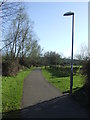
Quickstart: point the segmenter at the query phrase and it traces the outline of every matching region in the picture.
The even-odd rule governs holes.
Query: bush
[[[85,88],[85,92],[87,93],[89,100],[90,98],[90,59],[84,63],[83,66],[83,74],[86,75],[86,81]],[[88,101],[88,107],[90,111],[90,101]]]
[[[19,64],[22,66],[30,68],[31,66],[29,59],[25,58],[19,58]]]
[[[17,61],[13,60],[14,61],[8,60],[7,61],[3,61],[2,64],[2,75],[5,76],[15,76],[18,72],[20,68],[20,66]]]
[[[75,66],[77,67],[73,67],[73,73],[76,74],[77,72],[78,70],[79,72],[79,66]]]
[[[86,85],[88,85],[90,89],[90,60],[86,61],[85,61],[83,65],[83,74],[86,75]]]

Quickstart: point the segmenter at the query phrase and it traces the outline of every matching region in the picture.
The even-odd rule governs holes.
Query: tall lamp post
[[[73,47],[74,35],[74,12],[70,12],[72,11],[66,13],[62,16],[71,16],[72,14],[72,46],[71,59],[71,69],[70,82],[70,94],[72,94],[73,81]]]

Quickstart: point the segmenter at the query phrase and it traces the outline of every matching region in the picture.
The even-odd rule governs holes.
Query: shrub
[[[83,74],[86,75],[86,86],[87,84],[90,89],[90,60],[86,61],[85,61],[83,65]]]
[[[25,58],[19,58],[19,64],[22,66],[30,68],[31,66],[29,59]]]
[[[7,61],[3,61],[2,64],[2,75],[5,76],[15,76],[18,72],[20,68],[20,66],[17,61],[13,60],[14,61],[8,60]]]

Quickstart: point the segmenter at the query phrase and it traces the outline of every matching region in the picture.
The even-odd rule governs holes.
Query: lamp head
[[[74,12],[69,11],[71,12],[67,12],[62,16],[67,16],[74,15]]]

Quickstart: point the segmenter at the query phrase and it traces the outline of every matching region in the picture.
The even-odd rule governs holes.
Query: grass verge
[[[23,84],[25,77],[29,74],[32,69],[25,69],[27,70],[23,70],[18,73],[15,77],[2,77],[2,111],[3,113],[6,112],[13,110],[21,109],[20,108],[22,95],[23,93]]]
[[[70,67],[67,68],[67,67],[62,68],[64,69],[60,68],[61,69],[49,68],[50,67],[46,68],[48,69],[42,68],[42,72],[44,76],[48,81],[48,82],[52,84],[57,88],[63,93],[65,93],[66,91],[66,93],[70,92]],[[76,73],[76,69],[75,67],[75,72],[73,78],[73,92],[77,90],[83,86],[84,84],[84,76],[83,76],[80,74]],[[78,72],[78,69],[77,70]]]
[[[43,66],[42,71],[42,72],[44,76],[48,81],[50,83],[58,89],[63,93],[69,93],[70,91],[70,67],[65,67],[62,69],[63,68],[58,69],[52,68],[47,67],[46,70]],[[74,68],[73,83],[73,89],[72,93],[74,94],[70,95],[72,96],[70,97],[76,101],[85,108],[88,109],[88,97],[87,92],[88,94],[87,90],[87,86],[85,86],[85,76],[82,76],[80,73],[79,67],[77,70],[74,66]]]

